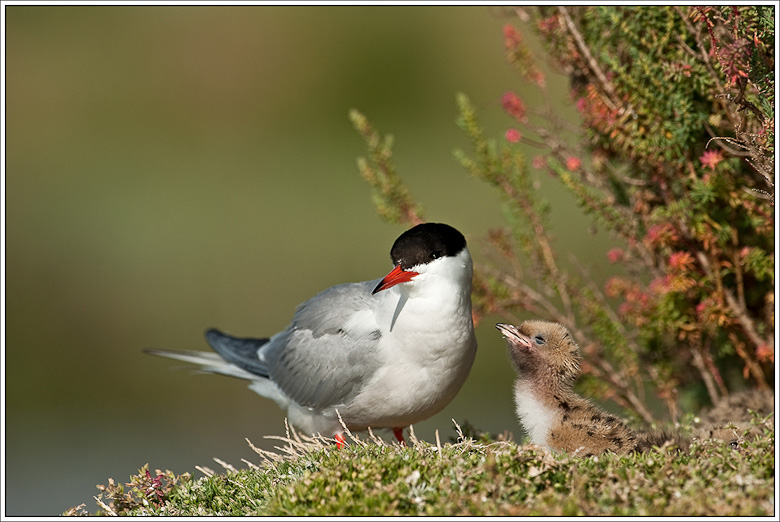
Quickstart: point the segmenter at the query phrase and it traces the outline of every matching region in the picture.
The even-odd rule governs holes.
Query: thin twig
[[[216,472],[210,468],[204,466],[196,465],[195,468],[203,473],[206,477],[210,477],[214,475],[215,475]]]
[[[760,346],[766,344],[766,340],[761,337],[758,333],[754,322],[746,311],[739,303],[730,290],[721,287],[721,291],[725,299],[727,305],[734,315],[748,337],[755,346]],[[711,267],[711,264],[703,252],[698,251],[696,255],[700,265],[704,268],[705,272],[711,276],[715,275]]]
[[[237,472],[238,470],[233,466],[225,461],[213,456],[213,460],[219,464],[225,469],[228,471],[233,472]]]
[[[701,376],[709,395],[710,399],[713,404],[716,404],[720,395],[716,387],[712,376],[704,363],[700,347],[690,346],[690,352],[692,356],[692,364],[699,372]]]
[[[567,8],[559,5],[558,10],[562,16],[569,32],[572,36],[579,50],[585,59],[589,67],[598,80],[603,90],[609,97],[604,100],[609,106],[611,110],[619,110],[620,114],[624,112],[624,108],[618,108],[618,103],[612,101],[618,98],[611,84],[590,51],[588,46],[572,19]]]
[[[546,231],[538,215],[531,206],[526,195],[522,195],[518,194],[513,185],[505,178],[500,181],[499,185],[504,192],[517,202],[532,225],[534,232],[534,237],[543,259],[550,277],[558,295],[561,299],[563,304],[566,316],[570,321],[573,320],[573,314],[572,303],[564,284],[564,277],[557,265],[552,247],[550,245]]]
[[[96,502],[101,508],[105,510],[106,514],[110,516],[118,516],[118,515],[110,506],[103,502],[99,496],[93,496]]]

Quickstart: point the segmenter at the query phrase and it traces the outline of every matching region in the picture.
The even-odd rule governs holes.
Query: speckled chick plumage
[[[573,391],[573,384],[581,373],[579,349],[569,331],[561,324],[543,321],[525,321],[519,327],[506,324],[496,325],[507,341],[510,356],[518,375],[515,385],[515,399],[520,422],[529,435],[533,444],[546,446],[553,450],[579,455],[597,455],[609,451],[619,454],[637,451],[644,451],[670,440],[679,447],[685,446],[685,442],[674,434],[660,431],[642,432],[630,428],[622,419],[608,413]]]

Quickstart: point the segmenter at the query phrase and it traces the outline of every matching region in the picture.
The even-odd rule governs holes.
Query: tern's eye
[[[432,253],[431,251],[430,258],[433,259],[437,259],[441,257],[442,257],[442,251],[433,251]]]
[[[538,345],[542,345],[545,343],[545,339],[543,336],[539,335],[535,336],[534,335],[533,341]]]

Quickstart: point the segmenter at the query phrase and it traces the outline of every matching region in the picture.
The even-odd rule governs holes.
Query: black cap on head
[[[458,255],[466,246],[465,237],[457,230],[449,225],[438,223],[423,223],[412,228],[403,233],[394,243],[390,253],[393,264],[400,265],[402,269],[407,270],[414,266],[428,263],[441,257]]]

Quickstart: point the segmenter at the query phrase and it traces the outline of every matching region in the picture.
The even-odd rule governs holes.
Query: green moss
[[[585,458],[551,453],[543,448],[481,437],[479,441],[468,437],[439,446],[414,440],[409,447],[364,441],[356,437],[342,450],[318,440],[287,439],[284,456],[263,453],[266,461],[262,466],[191,480],[176,480],[160,504],[138,496],[134,506],[124,502],[118,514],[184,516],[210,515],[255,516],[403,516],[414,515],[531,516],[611,515],[616,516],[766,516],[774,514],[774,421],[755,418],[752,424],[760,427],[758,438],[741,442],[739,450],[720,440],[695,440],[687,455],[663,448],[646,453],[620,456],[612,454]]]

